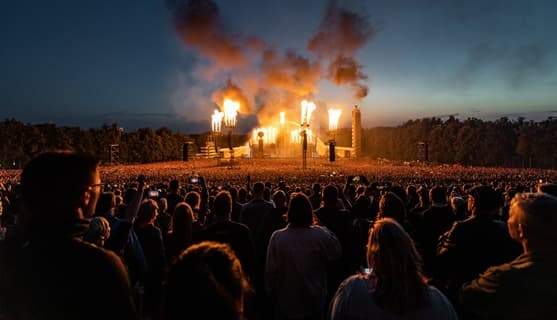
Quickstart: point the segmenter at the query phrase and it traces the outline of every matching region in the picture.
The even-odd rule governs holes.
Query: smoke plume
[[[368,88],[362,81],[368,79],[367,75],[362,71],[362,66],[354,57],[357,51],[362,47],[372,38],[375,33],[375,29],[370,24],[368,18],[350,10],[339,6],[337,1],[333,0],[329,4],[324,17],[317,32],[309,41],[307,46],[310,51],[320,58],[328,61],[327,76],[329,80],[338,85],[348,85],[354,89],[354,95],[357,99],[361,99],[367,96]]]
[[[193,47],[199,51],[199,53],[209,58],[220,67],[227,67],[240,66],[245,64],[247,59],[244,49],[248,43],[252,43],[253,39],[244,40],[239,37],[226,32],[220,14],[219,9],[215,2],[208,0],[176,0],[169,4],[173,12],[174,24],[177,32],[186,45]]]
[[[213,112],[206,108],[208,99],[201,100],[196,86],[202,87],[218,85],[219,81],[223,81],[223,85],[211,93],[211,101],[220,106],[226,97],[240,102],[242,114],[256,114],[260,122],[265,122],[268,118],[277,116],[277,110],[286,110],[288,119],[295,119],[299,117],[298,106],[301,99],[312,99],[317,94],[320,80],[326,79],[339,86],[345,86],[353,90],[355,98],[362,99],[367,95],[368,89],[364,82],[367,77],[355,55],[373,36],[374,30],[369,23],[367,17],[342,7],[335,1],[331,1],[316,32],[308,42],[307,49],[312,53],[310,57],[306,57],[293,49],[281,50],[255,36],[234,33],[225,24],[217,4],[212,0],[167,0],[172,14],[175,28],[180,38],[186,46],[194,49],[201,59],[195,68],[193,85],[185,92],[194,92],[196,101],[188,101],[197,108],[188,110],[192,114]],[[183,95],[179,95],[176,100],[184,100]]]

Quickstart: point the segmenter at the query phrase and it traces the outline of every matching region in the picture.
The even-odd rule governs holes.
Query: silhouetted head
[[[256,199],[262,199],[263,197],[263,193],[265,189],[265,185],[263,183],[259,182],[258,182],[253,185],[253,197]]]
[[[230,214],[232,210],[232,199],[229,192],[225,191],[220,191],[217,195],[214,200],[213,204],[213,208],[214,212],[217,217],[226,219],[230,218]]]
[[[406,208],[404,204],[400,198],[396,194],[392,192],[386,192],[381,198],[379,205],[379,209],[378,218],[391,218],[398,222],[398,223],[403,224],[405,220],[406,216]]]
[[[326,206],[336,206],[338,202],[338,189],[333,185],[327,185],[323,190],[323,201],[325,205]]]
[[[492,187],[488,186],[480,185],[473,188],[469,190],[468,205],[469,212],[474,215],[478,215],[495,214],[502,204],[501,197]]]
[[[76,219],[91,217],[95,211],[96,204],[101,192],[101,182],[98,167],[98,160],[90,154],[60,151],[62,152],[49,152],[41,154],[31,160],[25,167],[21,175],[21,188],[25,213],[24,222],[31,227],[43,228],[47,229],[49,226],[64,225]]]
[[[292,195],[290,201],[287,216],[288,223],[295,227],[310,227],[313,223],[313,212],[311,204],[307,196],[302,193],[296,193]]]
[[[96,206],[96,212],[101,214],[105,214],[110,213],[115,208],[116,204],[116,198],[114,193],[112,192],[103,192],[100,196]]]
[[[197,209],[200,207],[201,199],[201,198],[198,192],[194,191],[191,191],[187,193],[185,197],[185,202],[193,209]]]
[[[165,301],[166,319],[171,320],[186,319],[242,319],[244,295],[249,289],[249,285],[242,269],[241,263],[228,245],[214,242],[202,242],[189,248],[179,256],[169,270],[166,286],[166,297]]]
[[[429,194],[429,198],[431,203],[433,204],[442,205],[446,204],[447,199],[446,192],[445,188],[444,188],[440,186],[435,186],[430,190]]]
[[[276,207],[279,208],[283,208],[287,206],[287,197],[283,190],[277,190],[273,195],[273,201]]]

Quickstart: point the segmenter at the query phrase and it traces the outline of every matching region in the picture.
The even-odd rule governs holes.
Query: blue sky
[[[207,99],[208,110],[199,110],[200,114],[210,113],[210,91],[223,83],[206,83],[191,89],[201,58],[179,40],[172,25],[171,14],[163,0],[55,1],[24,1],[8,0],[0,3],[0,118],[14,117],[25,122],[54,122],[61,125],[100,126],[103,122],[116,121],[129,128],[165,125],[183,131],[196,131],[208,128],[208,124],[188,104],[190,99]],[[524,1],[393,0],[389,1],[340,1],[366,14],[378,32],[356,55],[368,76],[369,95],[361,102],[365,126],[394,125],[410,118],[458,113],[462,117],[472,116],[489,119],[505,115],[541,119],[557,113],[557,43],[555,39],[557,2],[548,0]],[[237,33],[255,35],[281,48],[294,48],[305,54],[306,43],[320,23],[327,1],[310,0],[232,1],[216,0],[227,28]],[[349,108],[354,102],[348,91],[323,81],[314,99]]]

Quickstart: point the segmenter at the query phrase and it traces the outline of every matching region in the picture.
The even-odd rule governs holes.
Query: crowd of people
[[[102,167],[92,155],[70,152],[48,152],[33,158],[18,175],[6,172],[0,188],[0,319],[393,319],[542,319],[557,313],[557,232],[557,186],[554,173],[526,170],[489,169],[475,170],[440,166],[434,169],[387,166],[349,168],[325,174],[325,169],[311,169],[302,173],[275,167],[207,170],[185,175]],[[387,172],[369,171],[389,168]]]

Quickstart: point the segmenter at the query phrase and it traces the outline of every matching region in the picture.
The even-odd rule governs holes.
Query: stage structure
[[[229,159],[228,163],[233,164],[237,157],[265,158],[270,157],[302,158],[302,168],[307,169],[308,157],[328,157],[332,163],[338,158],[344,158],[357,157],[361,155],[361,114],[358,106],[354,106],[352,111],[351,146],[337,146],[337,138],[342,110],[337,108],[328,108],[328,130],[321,131],[321,140],[318,130],[313,130],[314,126],[312,115],[318,109],[313,101],[304,100],[300,102],[300,121],[290,120],[293,114],[281,110],[273,117],[266,116],[262,123],[264,126],[253,129],[245,146],[233,146],[233,134],[237,124],[237,118],[240,108],[240,103],[225,97],[221,111],[215,110],[211,117],[212,129],[211,135],[215,150],[219,152],[219,159]],[[228,153],[218,147],[219,137],[225,135],[228,139]],[[345,136],[348,131],[343,131]]]
[[[352,111],[352,139],[353,157],[357,158],[361,156],[361,143],[362,139],[361,114],[359,107],[355,104]]]
[[[336,153],[335,149],[336,143],[336,133],[338,129],[338,124],[343,110],[338,109],[334,109],[330,108],[328,111],[329,119],[329,160],[331,163],[336,161]]]

